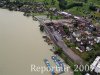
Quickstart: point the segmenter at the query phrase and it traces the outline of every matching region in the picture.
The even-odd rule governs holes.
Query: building
[[[96,73],[100,73],[100,62],[99,62],[95,70]]]
[[[58,14],[59,14],[65,17],[65,18],[69,18],[73,17],[73,15],[69,13],[65,12],[58,12]]]
[[[88,73],[84,74],[87,75],[91,75]]]
[[[98,37],[93,40],[97,42],[95,43],[100,43],[100,37]]]
[[[90,66],[90,68],[93,72],[93,69],[96,73],[100,73],[100,56],[97,56],[97,57],[94,61]]]
[[[72,16],[72,15],[66,12],[60,12],[60,14],[67,16]]]

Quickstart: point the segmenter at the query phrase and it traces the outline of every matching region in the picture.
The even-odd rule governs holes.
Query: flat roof
[[[97,66],[99,69],[100,67],[100,61]]]
[[[92,70],[96,69],[97,71],[97,68],[100,69],[100,56],[97,56],[93,63],[91,64],[91,68]]]
[[[72,15],[66,12],[61,12],[61,14],[70,15]]]
[[[75,17],[74,18],[79,19],[81,18],[77,16],[73,16]]]
[[[98,57],[94,60],[96,61],[99,61],[100,60],[100,56],[96,56]]]

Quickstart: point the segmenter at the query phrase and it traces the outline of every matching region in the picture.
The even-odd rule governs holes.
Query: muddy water
[[[39,23],[37,21],[33,21],[31,17],[27,17],[23,16],[23,13],[19,12],[14,12],[3,9],[0,9],[0,75],[41,75],[41,73],[39,72],[31,72],[31,64],[35,64],[37,66],[45,66],[43,59],[47,58],[53,66],[55,64],[51,61],[51,57],[53,54],[49,49],[53,48],[50,46],[48,46],[48,44],[44,42],[43,38],[42,37],[44,34],[40,32],[39,27]],[[51,75],[50,72],[46,72],[42,75]],[[64,75],[73,75],[68,73],[67,73],[65,74],[61,74]]]

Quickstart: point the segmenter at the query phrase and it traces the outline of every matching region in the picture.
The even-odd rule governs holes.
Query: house
[[[87,46],[86,49],[86,51],[91,51],[92,49],[92,47]]]
[[[98,73],[100,73],[100,61],[95,69],[95,72]]]
[[[51,8],[49,8],[49,10],[54,12],[57,11],[57,8],[53,7]]]
[[[76,19],[82,19],[80,17],[76,16],[73,17]]]
[[[59,31],[58,29],[59,34],[63,37],[66,37],[66,34],[63,28],[64,27],[59,27]]]
[[[82,41],[78,38],[76,38],[76,41],[78,42]]]
[[[83,52],[83,50],[82,50],[78,47],[75,48],[81,52]]]
[[[73,32],[72,36],[73,35],[74,37],[78,37],[82,34],[81,33],[77,31],[78,32]]]
[[[84,74],[87,75],[91,75],[88,73]]]
[[[60,12],[60,14],[67,16],[71,16],[72,15],[66,12]]]
[[[70,14],[66,12],[59,12],[57,13],[63,16],[68,19],[69,18],[73,17],[72,14]]]
[[[94,61],[90,66],[91,71],[93,71],[93,69],[96,73],[100,73],[100,56],[97,56],[97,57]]]
[[[95,43],[100,43],[100,37],[98,37],[93,40],[97,42]]]
[[[100,8],[99,9],[98,7],[97,12],[100,12]]]

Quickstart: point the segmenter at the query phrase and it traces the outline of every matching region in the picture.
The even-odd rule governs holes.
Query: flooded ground
[[[40,32],[39,28],[39,24],[38,21],[33,21],[31,17],[27,17],[23,16],[23,13],[19,12],[14,12],[3,9],[0,9],[0,75],[41,75],[41,73],[39,72],[31,72],[31,64],[38,66],[45,66],[43,59],[47,58],[53,66],[54,65],[56,64],[51,60],[51,56],[54,54],[49,50],[53,47],[48,45],[44,40],[42,37],[44,34]],[[71,73],[67,72],[65,73],[61,75],[72,75]],[[51,75],[50,72],[46,72],[42,75]]]

